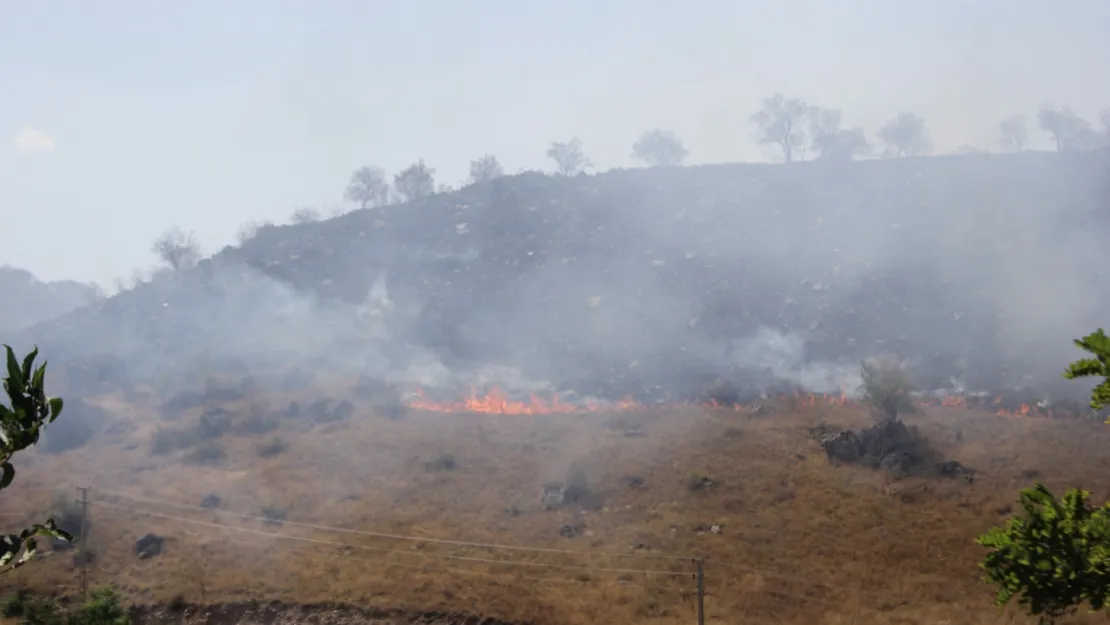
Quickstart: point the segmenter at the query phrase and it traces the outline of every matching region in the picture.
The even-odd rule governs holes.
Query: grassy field
[[[874,470],[831,466],[806,429],[821,422],[845,426],[866,425],[870,417],[857,407],[781,402],[762,415],[692,407],[549,415],[456,414],[413,411],[394,421],[354,402],[355,413],[337,422],[315,423],[306,417],[276,416],[270,432],[258,423],[284,412],[287,402],[348,397],[349,389],[341,385],[293,394],[264,393],[225,404],[232,431],[169,453],[152,453],[153,440],[195,430],[200,408],[166,422],[152,405],[106,397],[94,400],[113,414],[112,423],[83,448],[55,455],[34,452],[18,458],[16,483],[3,499],[8,515],[0,520],[11,526],[46,514],[54,497],[76,498],[75,486],[90,486],[90,584],[117,583],[131,601],[216,603],[252,599],[304,602],[333,601],[410,611],[446,611],[538,623],[695,623],[694,557],[703,558],[708,623],[1024,623],[1030,619],[992,605],[992,589],[979,580],[977,534],[1007,517],[1019,489],[1038,479],[1056,490],[1079,484],[1102,498],[1110,494],[1110,427],[1087,422],[1005,417],[938,407],[910,417],[942,455],[979,471],[973,484],[937,477],[890,481]],[[4,584],[72,594],[79,586],[72,552],[57,552],[6,577]],[[584,475],[592,496],[583,504],[544,511],[539,497],[543,484]],[[132,550],[136,539],[149,531],[168,538],[162,554],[141,561]],[[200,507],[208,494],[219,495],[218,508]],[[33,512],[11,512],[26,497]]]

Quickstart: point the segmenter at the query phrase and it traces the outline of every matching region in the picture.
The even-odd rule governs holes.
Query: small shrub
[[[276,437],[264,443],[260,444],[256,447],[257,454],[262,457],[270,457],[278,455],[284,452],[288,446],[286,442],[280,438]]]
[[[242,434],[252,435],[265,434],[271,432],[280,426],[277,420],[268,416],[251,416],[242,422],[238,428],[238,432]]]
[[[20,625],[68,625],[65,613],[57,601],[46,597],[29,597],[23,602],[20,620]]]
[[[181,449],[187,448],[194,444],[198,439],[197,435],[193,432],[184,431],[178,428],[166,427],[160,427],[154,433],[151,440],[151,453],[155,455],[165,455]]]
[[[261,508],[262,517],[263,515],[266,523],[275,524],[281,524],[287,516],[287,511],[283,508],[277,506],[273,504],[269,504]]]
[[[70,613],[67,625],[129,625],[131,621],[128,611],[124,606],[118,592],[115,587],[110,585],[92,589],[89,601]]]
[[[706,490],[714,485],[714,481],[708,476],[697,473],[692,473],[687,479],[687,489],[691,491],[702,491]]]
[[[895,421],[900,415],[913,413],[917,408],[913,400],[912,394],[916,389],[899,363],[889,357],[861,363],[861,398],[864,403],[874,409],[884,421]]]
[[[425,463],[425,467],[429,470],[434,471],[447,471],[456,469],[458,465],[456,458],[451,454],[447,453],[440,453],[432,460]]]
[[[569,466],[563,494],[565,502],[577,505],[581,507],[600,507],[600,499],[598,494],[590,487],[586,465],[582,462],[576,461]]]
[[[26,602],[30,597],[29,593],[24,589],[20,589],[14,594],[7,597],[0,606],[0,615],[6,618],[17,618],[22,616],[24,612]]]
[[[78,537],[81,530],[82,522],[85,517],[83,509],[76,499],[66,493],[59,492],[55,494],[52,504],[50,517],[54,520],[56,526],[74,537]],[[72,544],[67,541],[59,541],[59,544],[68,546]],[[85,519],[87,531],[89,521]]]
[[[184,457],[184,461],[189,464],[201,466],[215,466],[224,463],[228,457],[226,450],[216,442],[208,442],[198,447],[189,453]]]
[[[201,415],[197,425],[197,432],[200,438],[205,439],[212,439],[221,437],[229,431],[231,426],[231,413],[226,410],[219,408],[207,411]]]

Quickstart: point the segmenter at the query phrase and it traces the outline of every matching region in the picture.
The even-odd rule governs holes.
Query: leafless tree
[[[311,207],[300,207],[293,211],[289,221],[294,224],[306,224],[319,221],[321,218],[320,212]]]
[[[361,209],[386,205],[389,201],[389,184],[385,172],[377,167],[361,167],[353,173],[350,181],[345,191],[345,199],[351,202],[358,203]]]
[[[901,112],[878,131],[878,137],[887,146],[884,156],[905,157],[920,156],[932,152],[933,145],[924,120],[921,116],[908,112]]]
[[[782,150],[784,160],[789,163],[804,156],[806,137],[805,123],[811,108],[801,99],[786,98],[781,94],[775,94],[764,99],[761,109],[751,116],[750,120],[758,128],[758,139],[761,144],[775,144]]]
[[[645,162],[652,167],[667,167],[681,165],[688,154],[680,138],[673,132],[660,129],[653,129],[642,134],[633,146],[632,157]]]
[[[469,169],[469,177],[471,182],[475,183],[488,181],[503,176],[504,172],[502,167],[497,158],[492,155],[487,154],[471,161]]]
[[[1008,152],[1022,152],[1027,141],[1028,135],[1026,123],[1024,117],[1020,116],[1015,117],[1002,121],[999,125],[1000,143],[1003,149]]]
[[[434,176],[435,170],[427,167],[421,159],[416,163],[403,170],[394,176],[394,189],[404,200],[408,201],[433,194],[435,190]]]
[[[574,138],[570,141],[565,143],[554,142],[547,152],[547,156],[556,162],[558,174],[565,176],[576,175],[593,166],[591,162],[583,153],[581,140]]]
[[[1045,105],[1038,112],[1037,118],[1040,128],[1051,135],[1055,143],[1057,152],[1073,151],[1087,149],[1095,138],[1095,134],[1091,127],[1090,123],[1079,116],[1071,108]]]
[[[842,112],[838,110],[811,107],[809,114],[809,131],[813,148],[819,160],[834,160],[849,161],[860,156],[865,156],[870,153],[871,147],[862,128],[841,129]]]
[[[184,269],[195,265],[201,256],[199,246],[195,239],[195,235],[191,232],[186,233],[179,228],[173,226],[157,239],[152,247],[152,251],[162,261],[174,270]]]

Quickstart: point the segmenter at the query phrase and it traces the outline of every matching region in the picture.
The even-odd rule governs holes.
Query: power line
[[[422,567],[414,565],[394,562],[384,562],[383,566],[387,567],[394,566],[428,572],[456,573],[497,578],[510,575],[513,580],[578,584],[583,585],[590,584],[594,580],[586,581],[578,579],[562,577],[524,577],[514,574],[502,574],[451,567]],[[622,587],[631,587],[671,592],[688,593],[694,592],[692,588],[670,587],[640,584],[621,580],[617,584]],[[291,552],[303,554],[307,556],[321,556],[321,551],[284,545],[283,548]],[[239,540],[231,538],[226,539],[234,543],[255,546],[264,546],[260,543],[253,543],[247,540]],[[181,529],[182,533],[191,536],[204,536],[204,534]],[[415,554],[409,553],[409,555],[418,555],[426,559],[429,554]],[[334,555],[347,556],[352,554],[339,553]]]
[[[115,508],[155,517],[213,528],[242,532],[267,537],[291,540],[371,551],[382,551],[381,548],[303,537],[293,536],[286,534],[237,527],[142,510],[135,508],[102,501],[89,501],[90,504]],[[588,570],[604,572],[652,575],[675,577],[686,577],[692,575],[687,572],[681,572],[566,565],[532,562],[519,562],[462,556],[438,555],[437,557],[453,560],[480,563],[540,567],[569,570]]]
[[[549,548],[529,547],[418,537],[343,528],[316,524],[287,521],[281,522],[288,526],[380,538],[467,547],[508,550],[512,551],[600,556],[605,557],[642,558],[664,559],[678,561],[694,561],[694,556],[678,556],[662,554],[624,554],[568,550]],[[128,495],[109,491],[97,491],[118,498],[143,503],[158,504],[213,513],[223,514],[240,518],[265,522],[273,521],[263,516],[224,510],[218,510],[190,504]]]

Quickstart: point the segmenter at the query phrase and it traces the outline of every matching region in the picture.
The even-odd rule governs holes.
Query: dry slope
[[[230,431],[189,449],[161,455],[150,453],[156,429],[192,429],[199,411],[161,424],[147,405],[106,397],[96,400],[113,414],[113,422],[84,449],[25,458],[8,505],[27,495],[43,513],[55,492],[91,485],[91,583],[117,582],[133,601],[213,603],[258,600],[347,603],[382,609],[475,614],[521,623],[694,623],[693,557],[704,558],[708,622],[781,623],[1000,623],[1026,620],[991,606],[991,589],[978,580],[976,534],[1005,518],[1019,488],[1038,478],[1054,488],[1081,484],[1103,498],[1109,491],[1106,453],[1110,432],[1097,424],[1000,417],[936,408],[913,418],[944,455],[980,471],[973,485],[937,477],[889,483],[872,470],[831,466],[805,430],[822,421],[844,425],[865,423],[868,417],[854,407],[778,405],[764,416],[694,407],[548,416],[416,413],[392,420],[356,405],[354,413],[339,421],[319,422],[302,415],[266,421],[290,400],[311,401],[317,394],[229,402]],[[59,552],[9,576],[7,583],[72,593],[78,581],[71,554]],[[544,511],[540,487],[570,474],[585,477],[591,494],[581,503]],[[141,560],[132,552],[135,540],[149,531],[167,538],[160,555]],[[200,507],[212,493],[220,498],[216,507]]]

